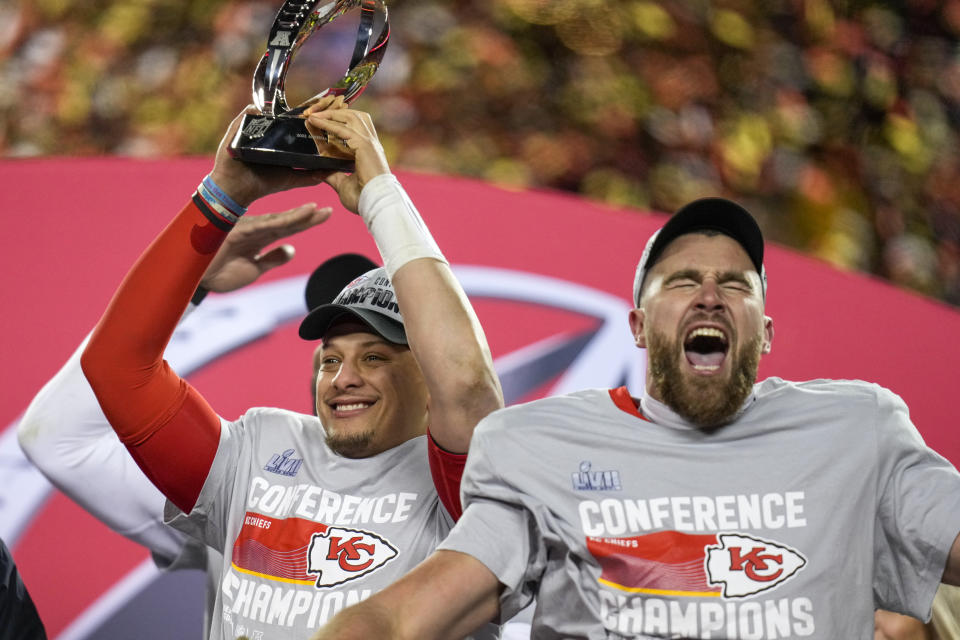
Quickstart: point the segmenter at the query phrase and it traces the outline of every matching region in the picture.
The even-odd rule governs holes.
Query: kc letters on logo
[[[309,545],[307,573],[316,576],[316,588],[335,586],[363,576],[375,570],[397,556],[398,550],[386,540],[369,531],[331,527],[326,532],[313,534]]]
[[[722,597],[742,597],[752,595],[771,588],[783,582],[792,576],[806,564],[806,560],[799,552],[784,545],[742,534],[722,533],[717,536],[719,546],[706,546],[706,557],[707,579],[710,584],[723,586]]]

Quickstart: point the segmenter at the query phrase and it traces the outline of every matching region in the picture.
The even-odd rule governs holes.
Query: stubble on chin
[[[679,358],[683,357],[683,348],[677,341],[668,339],[664,334],[653,334],[647,339],[649,372],[655,390],[661,401],[685,419],[703,429],[710,429],[727,423],[735,416],[751,392],[757,373],[761,351],[761,339],[759,335],[747,341],[737,354],[727,354],[736,358],[729,378],[722,379],[713,377],[685,376],[680,367]]]
[[[368,450],[374,435],[372,431],[366,431],[358,433],[339,434],[328,432],[325,439],[327,446],[335,453],[341,456],[351,458],[364,456]]]

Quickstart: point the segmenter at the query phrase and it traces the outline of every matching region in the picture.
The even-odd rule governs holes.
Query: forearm
[[[80,353],[86,344],[85,340],[67,362],[33,399],[18,426],[18,437],[25,454],[50,482],[85,510],[116,532],[146,547],[161,558],[172,560],[180,553],[184,540],[184,534],[163,525],[164,497],[142,473],[111,429],[80,369]]]
[[[80,368],[80,356],[88,341],[88,335],[63,366],[41,389],[33,398],[17,426],[18,442],[29,459],[49,478],[53,475],[65,475],[72,464],[70,458],[77,442],[90,442],[104,435],[114,436]]]
[[[433,436],[442,447],[450,451],[466,452],[473,426],[479,419],[502,405],[502,394],[485,337],[470,302],[412,203],[394,176],[388,174],[376,177],[365,186],[359,201],[359,210],[377,244],[396,292],[410,346],[424,375],[431,397],[431,420]]]
[[[18,441],[25,454],[48,478],[69,496],[83,505],[82,498],[75,497],[59,483],[68,482],[82,491],[85,480],[100,474],[98,462],[92,459],[94,452],[112,447],[120,450],[123,458],[132,464],[115,435],[81,369],[80,358],[89,340],[89,333],[60,369],[33,398],[17,426]],[[196,304],[191,304],[181,318],[181,322],[196,308]],[[128,475],[124,474],[111,479],[117,480]]]
[[[368,600],[342,610],[335,616],[319,631],[313,636],[311,640],[367,640],[374,638],[381,640],[401,640],[400,633],[395,624],[396,616],[387,609],[378,605],[376,600]]]
[[[491,411],[502,406],[502,394],[485,334],[467,297],[448,264],[430,259],[419,259],[407,263],[397,271],[392,280],[401,304],[407,336],[430,389],[432,404],[444,402],[478,414],[477,421]]]
[[[161,366],[163,352],[180,318],[187,306],[206,268],[226,236],[227,230],[216,227],[192,200],[146,249],[125,277],[93,333],[81,360],[84,373],[103,405],[99,390],[115,370],[135,377],[147,384]],[[104,407],[108,419],[120,418],[124,424],[128,424],[123,407],[111,404],[110,408]],[[141,407],[130,407],[136,414],[145,412]]]
[[[112,427],[151,481],[183,510],[192,508],[215,452],[219,438],[219,419],[199,395],[174,373],[162,359],[163,351],[207,266],[225,237],[229,227],[220,228],[192,201],[174,219],[144,252],[125,278],[95,330],[81,359],[84,373]],[[181,455],[176,445],[178,441],[193,448],[189,456]]]
[[[435,552],[401,579],[357,605],[341,610],[312,640],[442,640],[448,638],[462,638],[496,617],[499,611],[499,594],[501,586],[492,572],[472,556],[453,551],[440,550]]]

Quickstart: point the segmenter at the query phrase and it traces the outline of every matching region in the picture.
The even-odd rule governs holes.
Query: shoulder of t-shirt
[[[902,401],[896,394],[878,384],[856,379],[815,379],[803,381],[791,381],[776,377],[770,377],[755,385],[758,397],[763,398],[782,394],[795,393],[808,396],[813,400],[849,402],[858,400],[870,403],[897,401]]]
[[[320,428],[320,422],[316,416],[273,407],[253,407],[245,411],[241,417],[233,422],[240,423],[246,428],[256,428],[260,425],[283,425]]]
[[[519,432],[529,435],[530,431],[546,425],[552,430],[561,429],[567,424],[571,424],[578,430],[582,429],[582,422],[576,419],[579,415],[595,414],[599,407],[615,408],[608,389],[586,389],[561,395],[553,396],[513,405],[494,411],[483,419],[478,425],[475,432],[484,437],[494,437]]]

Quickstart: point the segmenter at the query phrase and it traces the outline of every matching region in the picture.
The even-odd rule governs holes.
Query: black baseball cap
[[[299,336],[306,340],[322,339],[332,325],[345,319],[356,319],[369,327],[374,332],[390,342],[406,345],[407,341],[402,317],[396,299],[396,295],[385,269],[380,266],[357,277],[348,283],[331,303],[322,304],[313,309],[302,322],[299,329]]]
[[[677,211],[648,241],[638,264],[635,276],[633,290],[633,303],[639,307],[642,288],[646,274],[659,258],[667,246],[679,236],[698,231],[711,230],[720,232],[737,241],[744,249],[760,277],[764,298],[767,290],[767,279],[763,264],[764,250],[764,242],[761,230],[752,215],[742,206],[730,200],[718,197],[709,197],[692,201]]]
[[[320,264],[312,273],[308,279],[304,292],[307,311],[311,311],[321,305],[332,302],[347,284],[351,282],[359,276],[377,267],[377,263],[363,255],[355,253],[343,253],[332,257]]]

